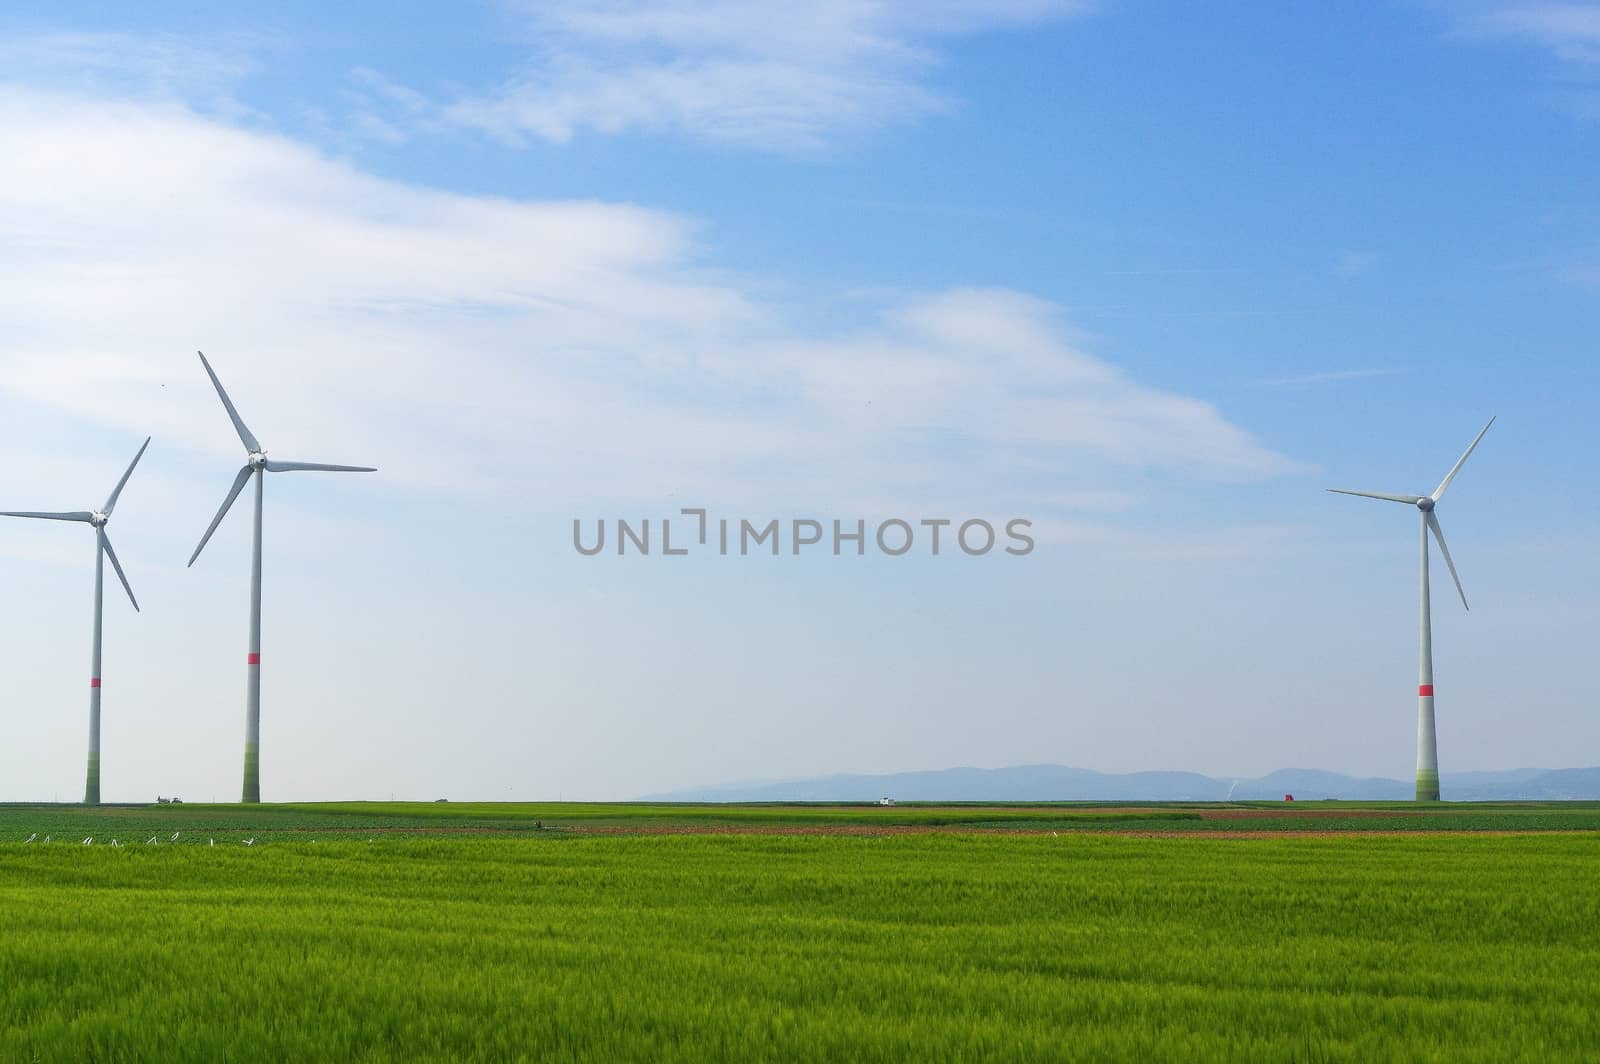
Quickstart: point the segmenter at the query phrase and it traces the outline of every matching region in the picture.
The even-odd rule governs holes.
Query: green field
[[[1600,808],[1589,806],[1426,807],[1417,819],[1456,828],[1394,836],[1400,817],[1316,820],[1321,806],[1250,821],[1201,820],[1208,807],[1155,807],[1135,813],[1081,807],[806,807],[355,805],[324,806],[0,807],[0,1061],[481,1060],[1550,1060],[1600,1057]],[[1237,823],[1270,830],[1329,830],[1325,837],[1124,837],[1116,831],[1179,831]],[[763,830],[876,825],[913,834],[763,835]],[[1508,826],[1546,834],[1482,835],[1476,829]],[[649,834],[733,827],[735,834]]]

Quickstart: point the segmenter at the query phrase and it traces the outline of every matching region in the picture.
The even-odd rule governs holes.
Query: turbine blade
[[[248,450],[253,453],[261,451],[260,444],[244,423],[214,372],[202,352],[197,352],[207,373],[211,380],[241,440]]]
[[[87,522],[92,520],[93,515],[88,512],[78,511],[80,512],[0,512],[0,516],[7,516],[23,518],[44,519],[64,521]]]
[[[268,459],[265,463],[265,468],[272,472],[301,471],[332,471],[355,472],[373,472],[377,471],[375,467],[364,467],[344,465],[287,461],[281,461]]]
[[[151,441],[148,436],[103,506],[103,511],[107,516],[111,515],[122,490],[126,484],[139,461]]]
[[[1443,494],[1480,441],[1495,421],[1495,417],[1491,417],[1489,421],[1479,433],[1442,481],[1431,496],[1434,501],[1438,500]]]
[[[1430,511],[1425,515],[1427,524],[1435,539],[1440,549],[1462,601],[1464,608],[1470,610],[1455,567],[1443,536],[1441,526],[1435,514]]]
[[[1414,505],[1421,500],[1421,496],[1382,493],[1342,489],[1326,489],[1331,492]]]
[[[192,566],[254,471],[250,464],[242,467],[215,517],[206,531],[189,560],[188,565]]]
[[[126,576],[107,536],[102,528],[97,530],[100,546],[110,561],[130,600],[137,613],[141,611],[139,606]]]

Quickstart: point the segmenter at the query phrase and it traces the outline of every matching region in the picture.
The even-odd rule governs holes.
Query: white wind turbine
[[[92,660],[90,686],[90,720],[87,771],[84,803],[94,805],[100,802],[101,665],[102,659],[103,573],[105,558],[109,559],[136,612],[139,608],[128,581],[106,534],[105,528],[123,489],[150,442],[148,436],[101,509],[96,511],[62,512],[0,512],[0,516],[79,522],[88,524],[94,528],[96,536],[96,555]]]
[[[1418,740],[1415,793],[1416,801],[1438,801],[1440,797],[1433,682],[1428,538],[1430,531],[1437,542],[1465,608],[1469,608],[1435,512],[1435,506],[1496,418],[1491,418],[1430,496],[1420,496],[1337,489],[1327,489],[1333,492],[1413,505],[1420,513],[1421,558],[1420,567],[1420,624]]]
[[[239,471],[221,506],[188,562],[191,567],[249,479],[255,478],[249,636],[247,659],[247,717],[242,802],[259,803],[260,650],[262,505],[264,474],[268,472],[308,471],[373,472],[376,468],[318,463],[272,460],[242,420],[203,353],[199,353],[201,361],[247,452],[247,462]]]

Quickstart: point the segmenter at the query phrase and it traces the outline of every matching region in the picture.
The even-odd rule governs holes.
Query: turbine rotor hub
[[[254,469],[259,469],[264,467],[267,461],[266,453],[262,451],[251,452],[248,458],[249,465]]]
[[[96,511],[91,513],[90,521],[91,525],[96,528],[104,527],[108,521],[108,515],[100,511]]]
[[[1424,513],[1428,513],[1433,511],[1435,507],[1435,502],[1432,498],[1424,497],[1416,503],[1417,508]]]

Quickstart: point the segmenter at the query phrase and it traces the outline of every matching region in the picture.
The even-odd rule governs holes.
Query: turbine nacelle
[[[268,460],[265,450],[256,450],[249,453],[247,459],[248,465],[253,469],[262,469],[266,468]]]
[[[1422,497],[1415,504],[1418,509],[1424,513],[1430,513],[1434,511],[1436,505],[1435,500],[1429,497]]]

